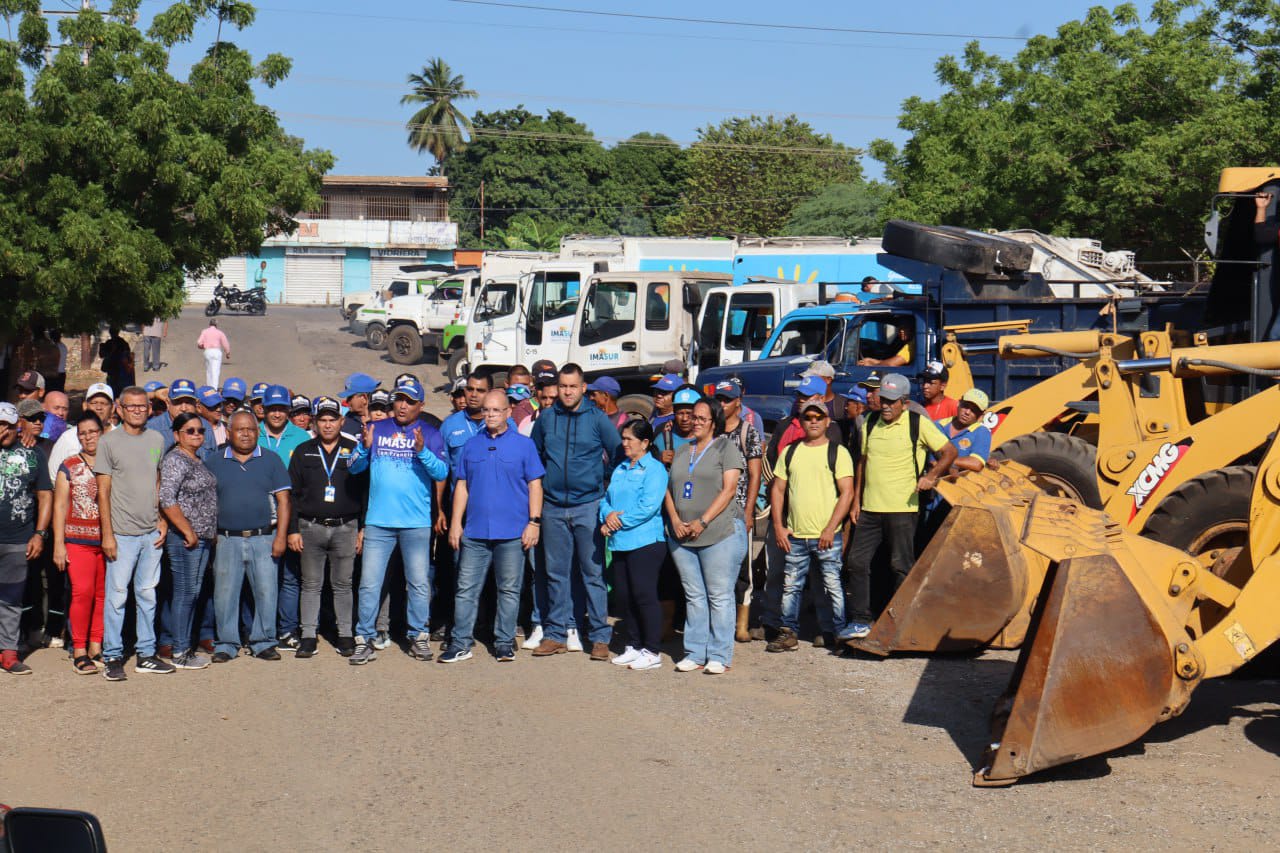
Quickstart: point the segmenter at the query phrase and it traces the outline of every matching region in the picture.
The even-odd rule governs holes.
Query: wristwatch
[[[36,532],[42,539],[47,540],[51,537],[51,531],[48,529],[43,529]]]
[[[539,526],[541,525],[542,517],[538,516],[536,517],[532,517],[529,519],[529,523]]]

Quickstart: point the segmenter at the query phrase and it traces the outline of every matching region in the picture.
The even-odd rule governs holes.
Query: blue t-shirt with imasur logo
[[[433,483],[444,480],[449,472],[445,448],[439,430],[419,420],[403,425],[390,418],[372,423],[373,446],[367,449],[361,440],[349,469],[355,475],[366,469],[370,471],[369,496],[365,524],[393,528],[419,528],[432,526],[432,505]],[[415,451],[415,435],[420,430],[424,441],[422,451]]]

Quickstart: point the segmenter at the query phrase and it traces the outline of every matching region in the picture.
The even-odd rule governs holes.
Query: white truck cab
[[[760,356],[763,347],[781,318],[796,308],[819,304],[819,286],[778,279],[751,279],[737,288],[718,288],[707,293],[700,308],[696,325],[697,332],[687,358],[690,381],[695,380],[699,371],[711,367],[739,364]]]
[[[422,361],[424,353],[433,350],[438,355],[444,328],[452,322],[463,295],[479,278],[479,270],[475,268],[462,268],[449,275],[442,276],[420,292],[394,298],[386,303],[387,349],[390,357],[396,364],[413,365]]]

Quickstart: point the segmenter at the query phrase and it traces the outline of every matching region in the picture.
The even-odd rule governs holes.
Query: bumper
[[[354,319],[349,321],[348,327],[351,333],[360,336],[364,336],[368,327],[368,323]]]
[[[466,325],[462,324],[450,324],[443,330],[442,351],[446,351],[450,349],[454,346],[456,341],[458,346],[464,346]]]

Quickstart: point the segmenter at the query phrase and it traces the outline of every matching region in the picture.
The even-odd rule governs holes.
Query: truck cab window
[[[857,348],[856,352],[850,352],[852,341],[846,347],[847,361],[855,361],[860,358],[886,359],[898,353],[909,342],[913,342],[914,320],[907,316],[888,316],[880,318],[868,319],[860,325],[856,342]]]
[[[665,330],[669,328],[670,322],[670,302],[671,288],[669,283],[652,283],[648,285],[647,294],[645,320],[645,329],[650,330]]]
[[[584,309],[579,339],[580,344],[596,343],[628,334],[636,328],[637,300],[637,285],[632,282],[596,282],[590,289]]]
[[[752,354],[758,354],[772,332],[774,315],[774,299],[772,295],[764,293],[757,294],[733,294],[729,304],[729,310],[724,342],[725,349],[744,354],[749,349]]]
[[[484,287],[481,293],[476,314],[476,320],[488,320],[514,314],[516,298],[516,285],[512,283],[503,283],[491,282]]]
[[[552,272],[536,272],[530,290],[526,334],[526,343],[530,345],[541,345],[543,336],[543,325],[546,321],[571,316],[576,312],[581,286],[579,274],[575,272]]]

